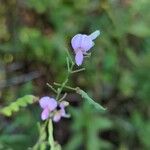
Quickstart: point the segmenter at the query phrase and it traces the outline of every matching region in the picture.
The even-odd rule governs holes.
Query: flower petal
[[[41,108],[44,108],[42,109],[46,108],[49,103],[49,99],[51,99],[47,96],[44,96],[46,97],[42,97],[39,101],[39,105],[40,103]]]
[[[81,45],[80,46],[83,51],[83,52],[87,52],[88,51],[93,47],[93,43],[92,39],[88,36],[86,35],[82,35]]]
[[[59,112],[60,112],[61,116],[65,116],[66,113],[64,108],[61,108]]]
[[[69,102],[65,101],[61,101],[59,105],[62,109],[63,108],[69,105]]]
[[[67,114],[64,108],[61,108],[60,113],[62,117],[69,118],[70,116],[71,115]]]
[[[61,118],[61,113],[60,112],[56,112],[53,117],[53,121],[56,122],[58,122]]]
[[[53,111],[57,106],[58,105],[56,100],[54,98],[50,98],[49,102],[48,107],[50,111]]]
[[[57,101],[53,98],[51,98],[47,96],[43,97],[39,100],[39,103],[42,109],[43,107],[43,109],[47,108],[51,111],[53,111],[57,106]]]
[[[96,31],[90,34],[89,37],[93,40],[97,38],[100,34],[100,32],[101,31],[97,30]]]
[[[42,120],[46,120],[49,116],[49,109],[47,108],[45,108],[41,114],[41,118]]]
[[[83,60],[83,55],[82,51],[79,50],[76,54],[75,59],[76,64],[79,66],[82,64]]]
[[[74,36],[71,41],[72,48],[74,49],[75,53],[77,52],[80,46],[81,46],[82,34],[78,34]]]

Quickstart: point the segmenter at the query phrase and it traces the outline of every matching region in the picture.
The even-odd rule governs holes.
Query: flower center
[[[58,105],[57,104],[56,110],[60,110],[62,108]]]
[[[83,48],[81,47],[80,47],[75,51],[78,52],[79,51],[84,52]]]

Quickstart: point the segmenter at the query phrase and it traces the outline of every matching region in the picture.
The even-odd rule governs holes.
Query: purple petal
[[[83,34],[78,34],[74,36],[71,41],[72,48],[74,49],[75,53],[77,52],[81,45],[82,35]]]
[[[48,106],[49,110],[52,111],[57,107],[57,102],[54,98],[50,98],[50,100]]]
[[[62,101],[62,103],[61,101],[59,105],[61,109],[59,111],[62,117],[69,118],[71,116],[68,114],[66,114],[65,107],[69,105],[69,102],[65,101]]]
[[[68,113],[67,115],[64,108],[61,108],[60,113],[62,117],[69,118],[70,116]]]
[[[81,51],[85,52],[89,50],[93,47],[94,44],[91,38],[88,36],[84,34],[78,34],[74,36],[71,41],[72,46],[76,54],[78,51],[79,50],[83,50]]]
[[[58,122],[61,118],[61,114],[62,113],[58,112],[54,114],[56,115],[53,116],[53,120],[54,122]]]
[[[61,116],[65,116],[66,113],[64,108],[61,108],[60,113]]]
[[[53,111],[57,106],[57,101],[53,98],[51,98],[47,96],[43,97],[42,97],[39,102],[41,107],[44,109],[47,108],[51,111]]]
[[[49,110],[50,109],[46,108],[42,111],[41,116],[42,121],[43,120],[46,120],[49,116]]]
[[[76,54],[75,59],[76,64],[79,66],[82,64],[83,60],[83,55],[82,51],[79,50]]]
[[[47,96],[44,96],[46,97],[42,97],[39,101],[39,105],[40,103],[41,108],[44,108],[42,109],[46,108],[49,103],[49,99],[51,99]]]
[[[89,36],[85,35],[82,35],[82,37],[81,46],[80,46],[84,52],[86,52],[90,50],[93,46],[94,44],[92,40]]]

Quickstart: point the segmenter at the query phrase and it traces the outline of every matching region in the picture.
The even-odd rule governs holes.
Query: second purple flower
[[[62,117],[68,118],[70,115],[65,112],[65,107],[69,105],[70,104],[66,101],[57,102],[54,98],[51,98],[47,96],[43,97],[39,100],[39,103],[41,107],[43,110],[41,114],[41,119],[43,120],[47,120],[45,119],[51,118],[54,122],[58,122],[61,118]]]

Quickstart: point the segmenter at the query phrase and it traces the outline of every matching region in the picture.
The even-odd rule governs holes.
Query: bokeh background
[[[101,30],[101,36],[96,39],[96,43],[93,49],[91,58],[86,60],[83,66],[87,69],[84,72],[73,75],[70,85],[75,87],[79,86],[86,91],[98,102],[107,108],[107,113],[98,112],[85,103],[84,103],[80,96],[69,91],[67,98],[71,105],[69,111],[72,116],[70,119],[64,119],[55,125],[54,134],[55,138],[62,146],[64,150],[150,150],[150,111],[149,107],[150,89],[150,0],[0,0],[0,108],[10,104],[18,98],[28,94],[32,94],[36,96],[51,95],[55,94],[46,86],[46,82],[53,83],[54,81],[61,82],[66,74],[65,49],[67,48],[73,55],[70,43],[71,38],[78,33],[85,33],[89,34],[96,30]],[[37,122],[40,122],[40,109],[37,103],[21,110],[17,113],[15,113],[10,117],[5,117],[0,114],[0,150],[26,150],[35,144],[38,138],[38,129]]]

